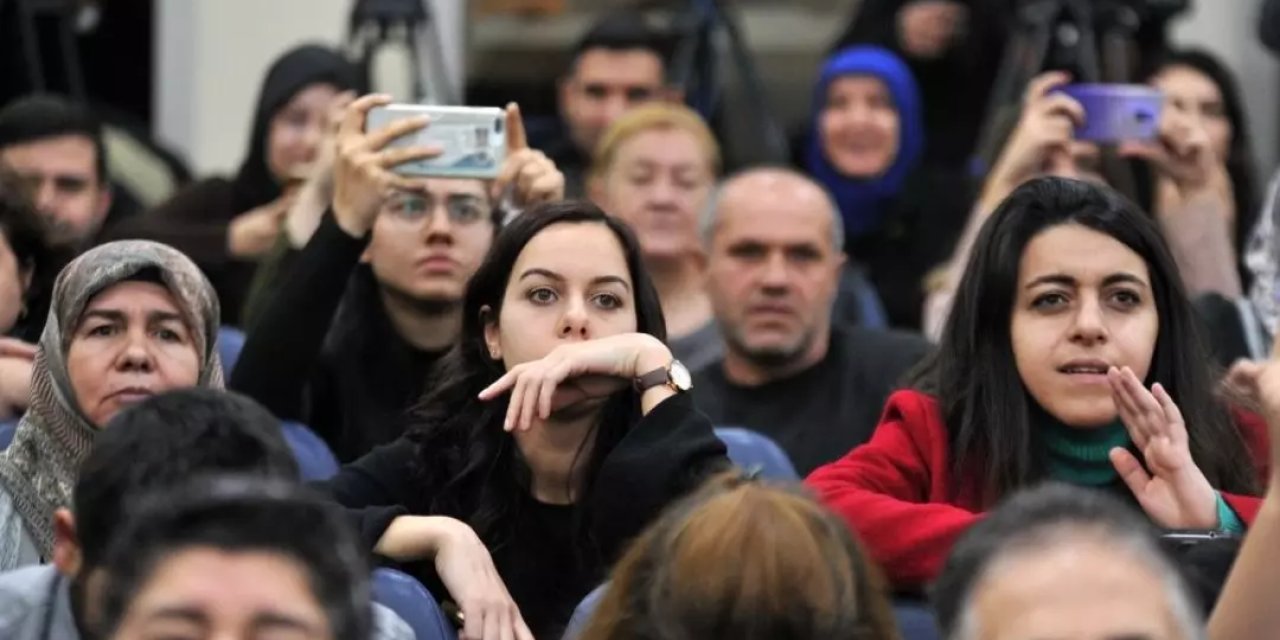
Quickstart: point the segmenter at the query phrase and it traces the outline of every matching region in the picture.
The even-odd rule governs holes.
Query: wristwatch
[[[677,360],[673,360],[668,366],[658,368],[635,378],[635,387],[637,391],[642,393],[647,390],[657,386],[664,385],[676,393],[688,392],[692,387],[692,378],[687,368]]]

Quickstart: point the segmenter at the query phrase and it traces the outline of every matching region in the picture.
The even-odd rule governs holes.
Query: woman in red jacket
[[[963,277],[939,349],[920,371],[914,389],[894,394],[871,441],[811,475],[806,482],[857,531],[896,588],[915,588],[934,579],[955,540],[1000,498],[1048,479],[1113,491],[1131,498],[1156,524],[1168,529],[1215,529],[1242,532],[1257,514],[1258,477],[1266,459],[1266,430],[1261,420],[1230,411],[1215,395],[1215,378],[1174,260],[1153,220],[1107,188],[1065,179],[1045,178],[1026,183],[1009,197],[982,230]]]

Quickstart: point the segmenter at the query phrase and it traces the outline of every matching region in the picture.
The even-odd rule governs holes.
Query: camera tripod
[[[384,45],[397,44],[405,46],[410,52],[412,99],[423,104],[460,104],[461,92],[449,76],[431,0],[356,0],[349,22],[348,45],[358,61],[367,84],[373,84],[373,57]]]
[[[722,45],[727,46],[731,62],[743,84],[746,109],[750,116],[753,130],[758,132],[766,162],[785,162],[789,159],[788,143],[781,127],[768,108],[765,86],[737,23],[728,15],[722,0],[689,0],[689,6],[676,23],[684,25],[684,33],[677,44],[672,63],[672,79],[684,90],[687,103],[709,122],[715,122],[723,107],[725,80],[722,71]]]
[[[986,119],[980,130],[976,155],[971,164],[973,175],[983,176],[999,154],[1010,125],[1011,115],[1020,107],[1022,91],[1034,76],[1048,69],[1066,69],[1072,71],[1074,82],[1124,83],[1131,81],[1135,72],[1135,37],[1144,16],[1132,3],[1114,0],[1030,0],[1022,3],[993,86]]]

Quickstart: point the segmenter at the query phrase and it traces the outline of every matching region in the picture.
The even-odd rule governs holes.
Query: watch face
[[[689,391],[692,387],[692,380],[689,370],[677,360],[672,362],[670,369],[670,374],[671,382],[681,391]]]

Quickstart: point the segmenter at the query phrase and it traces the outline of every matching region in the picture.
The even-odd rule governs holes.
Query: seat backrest
[[[777,480],[799,480],[800,476],[787,455],[776,442],[760,433],[746,429],[734,427],[716,427],[715,433],[727,447],[729,459],[737,466],[749,471],[758,471],[762,477]]]
[[[324,480],[336,475],[340,466],[335,456],[323,440],[306,426],[293,422],[282,422],[281,427],[286,440],[292,450],[299,467],[301,476],[304,481]]]
[[[0,451],[6,449],[12,442],[16,433],[16,429],[19,421],[15,420],[7,421],[0,423]]]
[[[402,572],[387,568],[381,568],[374,571],[372,582],[374,600],[392,610],[406,622],[414,632],[417,640],[456,640],[457,634],[435,599],[418,580]]]
[[[218,332],[218,342],[217,347],[225,378],[229,380],[244,345],[246,335],[241,331],[231,327],[221,327]]]
[[[609,583],[605,583],[595,589],[584,598],[575,609],[564,634],[561,640],[576,640],[585,629],[587,623],[593,615],[605,593]]]

